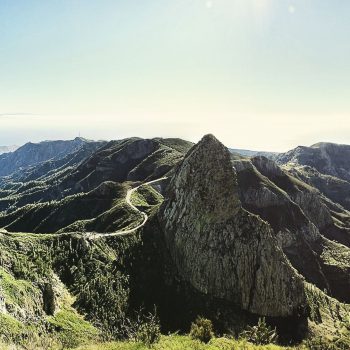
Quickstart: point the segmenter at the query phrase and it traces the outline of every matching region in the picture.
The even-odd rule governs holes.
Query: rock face
[[[50,283],[45,283],[43,287],[43,306],[44,312],[48,315],[54,315],[56,307],[55,292],[52,284]]]
[[[302,279],[291,266],[273,236],[270,226],[258,217],[244,210],[239,199],[236,175],[232,167],[229,152],[214,136],[207,135],[189,152],[183,161],[177,168],[169,185],[167,199],[163,204],[159,212],[159,218],[171,256],[182,279],[189,283],[197,290],[211,297],[231,302],[245,310],[256,314],[270,316],[290,316],[305,305],[305,298]]]
[[[304,213],[311,222],[320,229],[321,229],[332,223],[332,218],[329,210],[326,205],[322,201],[321,193],[314,188],[290,176],[273,161],[264,157],[255,157],[251,159],[253,164],[261,174],[265,176],[270,180],[278,187],[289,195],[290,199],[300,206]]]
[[[275,162],[264,157],[254,157],[250,159],[237,159],[233,161],[233,165],[237,172],[240,198],[244,208],[266,220],[272,227],[274,234],[287,257],[292,265],[306,280],[321,289],[329,291],[331,295],[346,303],[350,298],[344,290],[348,291],[350,285],[346,272],[349,268],[350,259],[346,258],[330,260],[327,256],[336,251],[343,251],[344,256],[348,256],[350,250],[345,247],[341,248],[329,239],[348,245],[348,234],[345,227],[340,227],[341,222],[338,218],[334,223],[332,215],[339,208],[316,189],[292,176],[285,170],[280,168]],[[346,213],[339,211],[339,218],[346,218]],[[336,262],[342,260],[342,263]]]
[[[301,192],[296,187],[274,162],[262,157],[258,157],[251,160],[234,161],[233,164],[237,172],[240,198],[244,208],[253,213],[258,215],[269,223],[273,229],[278,240],[282,248],[289,248],[300,243],[301,239],[312,243],[320,237],[317,229],[304,214],[300,207],[289,197],[288,193],[296,193]]]

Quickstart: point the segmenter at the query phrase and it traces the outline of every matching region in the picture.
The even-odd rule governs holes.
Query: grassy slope
[[[148,185],[142,185],[137,191],[133,192],[131,198],[131,202],[140,210],[145,212],[150,213],[150,212],[154,206],[161,204],[163,200],[163,196],[156,191],[152,186]]]
[[[131,185],[129,182],[120,184],[109,181],[102,184],[96,189],[88,193],[69,196],[62,200],[39,204],[28,205],[8,215],[0,217],[0,226],[5,226],[7,230],[11,231],[32,232],[40,233],[63,232],[82,232],[86,231],[107,232],[111,232],[129,227],[133,227],[138,223],[142,221],[142,217],[125,203],[125,198],[126,194]],[[154,201],[158,201],[157,192],[151,188],[148,192],[140,188],[140,192],[144,192],[151,205]]]
[[[111,327],[124,316],[128,308],[129,288],[128,265],[135,249],[139,249],[141,242],[139,235],[133,235],[129,237],[119,237],[108,239],[111,246],[104,240],[94,241],[87,241],[79,235],[66,234],[58,236],[54,235],[12,234],[4,232],[0,234],[0,297],[1,332],[5,338],[14,340],[25,336],[24,332],[36,319],[40,319],[40,327],[47,329],[53,328],[61,342],[66,343],[73,339],[77,340],[75,345],[97,336],[97,331],[77,313],[76,309],[85,314],[87,320],[100,325],[105,332],[109,332]],[[43,289],[48,282],[55,286],[55,300],[56,308],[54,316],[47,315],[44,310]],[[140,188],[141,196],[150,209],[153,203],[157,204],[161,197],[150,187]],[[39,328],[33,327],[33,333],[39,333]]]
[[[207,344],[194,340],[187,336],[170,335],[168,336],[163,336],[158,344],[155,344],[151,349],[158,350],[290,350],[306,350],[309,348],[303,345],[296,347],[283,347],[275,345],[254,345],[243,340],[241,341],[224,338],[214,338]],[[142,344],[133,342],[112,342],[108,343],[92,343],[78,347],[77,350],[148,350],[149,348]],[[42,350],[46,349],[55,350],[61,350],[62,348],[54,342],[44,341],[40,345],[29,348],[30,349]],[[10,346],[0,343],[0,350],[22,350],[23,348]],[[45,347],[45,344],[51,344],[51,347]],[[64,349],[68,349],[66,346]]]
[[[98,338],[99,331],[83,319],[73,306],[75,299],[57,277],[56,273],[51,267],[51,255],[45,245],[51,242],[51,238],[47,236],[39,238],[33,236],[15,235],[8,235],[0,234],[0,324],[1,334],[0,339],[21,344],[31,341],[43,332],[49,332],[63,344],[72,344],[77,345]],[[47,284],[53,285],[54,295],[52,301],[55,306],[55,314],[51,315],[46,309],[44,291]]]
[[[134,255],[134,249],[140,249],[141,241],[139,235],[112,238],[107,240],[111,245],[107,244],[105,240],[93,241],[87,241],[79,235],[66,234],[59,236],[53,235],[11,234],[4,232],[0,234],[0,295],[3,308],[0,312],[0,339],[23,344],[24,339],[29,339],[28,332],[35,338],[42,330],[52,333],[54,338],[66,346],[74,346],[100,338],[99,333],[91,324],[97,324],[102,328],[105,336],[116,326],[128,310],[129,304],[129,278],[127,274],[129,261]],[[53,317],[45,313],[43,299],[43,288],[48,281],[55,286],[55,299],[56,309]],[[158,203],[159,197],[152,188],[143,188],[142,193],[142,198],[146,198],[152,202]],[[85,314],[86,322],[76,310]],[[36,348],[40,348],[36,341]]]
[[[207,344],[194,340],[187,336],[171,335],[167,336],[163,336],[158,344],[154,344],[153,350],[277,350],[298,349],[293,347],[287,348],[274,345],[257,346],[247,342],[224,338],[217,338],[213,339]],[[112,343],[89,345],[80,347],[79,350],[145,350],[149,348],[141,344],[132,342],[116,342]],[[307,349],[304,347],[299,347],[299,349]]]

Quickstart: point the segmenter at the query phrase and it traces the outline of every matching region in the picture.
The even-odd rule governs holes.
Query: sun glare
[[[213,2],[209,0],[206,2],[206,7],[209,9],[213,7]]]
[[[288,10],[290,14],[294,14],[296,10],[295,6],[293,5],[289,5]]]

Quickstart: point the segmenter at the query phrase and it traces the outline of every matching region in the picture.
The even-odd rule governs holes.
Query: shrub
[[[254,344],[261,345],[266,345],[271,343],[275,343],[277,340],[277,336],[276,329],[273,329],[266,324],[265,318],[259,318],[258,324],[257,325],[252,327],[248,326],[247,330],[246,330],[241,333],[241,337],[246,339],[250,342]]]
[[[207,343],[212,339],[214,335],[213,330],[213,325],[211,321],[207,319],[200,317],[198,317],[195,322],[193,322],[191,326],[190,335],[192,339],[200,340],[202,342]]]
[[[160,327],[158,321],[152,316],[150,316],[149,319],[140,326],[137,333],[137,340],[142,343],[149,347],[153,344],[159,342],[160,338]]]
[[[136,313],[136,317],[132,320],[126,318],[122,327],[124,335],[129,339],[138,342],[142,343],[148,347],[150,347],[155,343],[159,342],[161,334],[160,329],[160,323],[158,318],[156,314],[156,310],[152,313],[144,314],[141,310]]]

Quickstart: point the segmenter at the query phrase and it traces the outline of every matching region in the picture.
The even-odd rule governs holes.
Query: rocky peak
[[[198,209],[205,217],[208,221],[212,217],[216,222],[219,218],[224,220],[230,217],[240,209],[240,202],[238,196],[236,178],[231,165],[229,151],[212,135],[205,135],[201,141],[190,150],[188,155],[183,161],[174,178],[174,186],[178,191],[177,195],[186,200],[187,204],[191,206],[194,210]],[[187,192],[188,196],[182,196]]]
[[[305,303],[302,280],[290,264],[273,237],[270,226],[258,217],[242,209],[237,190],[236,173],[232,167],[229,152],[214,136],[208,135],[192,148],[179,166],[170,182],[166,199],[159,211],[159,218],[170,254],[180,277],[202,293],[212,298],[216,298],[230,302],[252,313],[269,316],[290,316]]]

